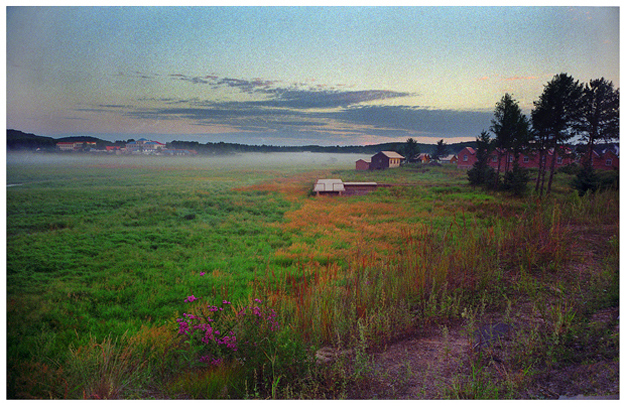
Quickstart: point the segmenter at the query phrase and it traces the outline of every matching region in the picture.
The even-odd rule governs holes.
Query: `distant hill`
[[[57,139],[54,140],[57,142],[92,142],[109,144],[113,144],[113,143],[93,137],[89,136],[71,136],[69,137],[64,137]]]
[[[23,132],[18,130],[9,129],[7,132],[7,150],[35,150],[39,149],[44,150],[55,150],[57,142],[75,142],[86,141],[95,142],[99,145],[109,145],[113,143],[89,136],[79,136],[65,137],[56,139],[51,137],[41,136]]]
[[[396,151],[403,154],[406,143],[402,142],[383,143],[375,145],[355,146],[321,146],[317,145],[295,146],[249,145],[223,142],[202,144],[196,141],[173,141],[167,144],[168,148],[196,150],[200,154],[218,155],[242,152],[307,152],[330,153],[351,153],[367,155],[373,155],[380,151]],[[63,137],[58,139],[26,133],[17,130],[9,129],[7,133],[7,150],[36,150],[55,151],[57,142],[79,142],[83,141],[96,142],[99,150],[108,145],[114,145],[114,143],[89,136],[79,136]],[[455,154],[467,145],[475,147],[476,143],[472,141],[459,143],[448,144],[449,154]],[[435,144],[417,143],[421,153],[432,153],[435,148]]]
[[[7,130],[7,150],[36,150],[37,148],[46,149],[54,149],[58,140],[49,137],[39,136],[32,134],[26,133],[16,130]]]

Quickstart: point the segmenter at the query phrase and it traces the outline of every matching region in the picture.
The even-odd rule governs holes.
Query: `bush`
[[[467,171],[467,175],[470,185],[475,186],[484,186],[487,188],[493,188],[496,183],[497,175],[494,169],[489,166],[485,165],[477,165],[477,162],[471,169]]]
[[[515,162],[511,171],[506,172],[503,178],[503,182],[501,185],[502,190],[509,191],[516,196],[524,196],[527,192],[527,184],[529,180],[529,173],[526,169],[522,168]]]
[[[584,166],[579,172],[576,176],[571,182],[571,186],[578,191],[579,196],[584,196],[589,190],[592,194],[598,189],[600,185],[599,178],[593,168],[589,166]]]
[[[557,172],[572,175],[576,175],[580,173],[581,168],[578,164],[574,163],[571,163],[567,165],[558,169]]]
[[[249,397],[251,389],[254,397],[275,395],[276,389],[281,380],[285,381],[300,377],[308,359],[304,347],[294,338],[292,331],[283,336],[275,311],[263,305],[261,299],[254,299],[252,304],[238,310],[229,302],[224,300],[220,307],[212,305],[205,306],[196,304],[192,305],[192,313],[185,313],[178,321],[178,334],[185,337],[187,359],[191,367],[199,367],[205,369],[236,369],[241,385],[231,388],[229,396],[240,397]],[[184,301],[191,303],[197,301],[196,297],[190,296]]]

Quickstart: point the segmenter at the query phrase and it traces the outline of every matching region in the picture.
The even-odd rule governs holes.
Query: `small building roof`
[[[473,155],[474,153],[475,155],[475,149],[471,147],[465,147],[465,148],[469,153]]]
[[[380,153],[390,158],[398,158],[403,159],[404,157],[396,152],[394,151],[381,151]]]
[[[355,162],[360,162],[360,161],[368,163],[371,163],[371,160],[361,159],[360,159]]]
[[[316,181],[314,188],[314,192],[343,192],[345,189],[343,181],[340,179],[320,179]]]

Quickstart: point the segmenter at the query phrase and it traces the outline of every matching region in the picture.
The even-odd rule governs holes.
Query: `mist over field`
[[[13,184],[25,182],[30,180],[46,178],[45,166],[52,168],[62,166],[94,168],[142,168],[154,170],[156,175],[161,171],[166,171],[170,169],[195,168],[199,171],[223,170],[232,169],[260,170],[294,168],[299,170],[334,169],[353,169],[357,160],[362,158],[366,159],[370,157],[363,154],[332,154],[303,152],[299,153],[240,153],[224,156],[204,156],[180,157],[120,155],[98,155],[17,153],[11,152],[6,155],[7,167],[7,184]],[[36,168],[40,169],[38,173],[32,172]]]

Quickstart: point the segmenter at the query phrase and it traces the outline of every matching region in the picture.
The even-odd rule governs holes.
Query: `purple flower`
[[[254,299],[254,301],[258,303],[262,303],[263,302],[259,299]]]
[[[199,272],[201,273],[198,275],[203,276],[207,273],[203,272]]]
[[[189,324],[183,319],[177,319],[177,321],[179,324],[179,334],[182,334],[187,335],[190,330]]]
[[[225,305],[226,304],[230,304],[232,303],[226,300],[224,300],[221,302]]]
[[[185,304],[187,302],[189,302],[189,303],[197,300],[197,298],[193,295],[189,296],[188,295],[187,299],[184,300]]]

